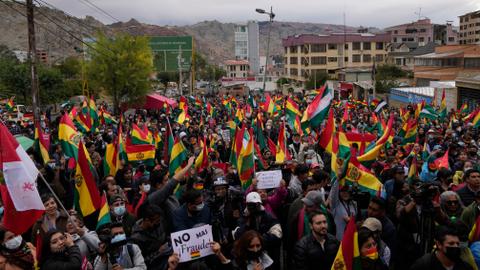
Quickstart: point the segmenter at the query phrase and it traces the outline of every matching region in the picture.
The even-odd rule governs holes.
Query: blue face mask
[[[124,205],[116,207],[114,207],[114,214],[118,216],[122,216],[125,213],[126,209]]]
[[[0,215],[3,215],[4,211],[4,207],[2,205],[0,208]]]
[[[111,240],[111,244],[117,243],[123,241],[127,240],[126,239],[126,235],[124,234],[117,234],[119,235],[115,235]]]

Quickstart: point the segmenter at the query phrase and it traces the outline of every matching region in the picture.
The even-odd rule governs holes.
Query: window
[[[290,71],[290,74],[296,76],[298,76],[298,69],[294,68],[293,67]]]
[[[284,47],[284,53],[287,54],[288,52],[288,47]]]
[[[406,42],[407,40],[407,38],[402,38],[402,42]]]
[[[355,55],[352,55],[352,60],[354,63],[358,63],[361,62],[361,55],[357,54],[353,54]]]
[[[326,57],[311,57],[311,64],[314,65],[325,65],[326,63]]]
[[[465,58],[464,60],[464,64],[465,68],[480,68],[480,58]]]
[[[395,36],[393,39],[393,42],[397,43],[395,42],[397,42],[397,38]],[[377,44],[378,44],[378,43],[377,42]]]
[[[398,30],[394,30],[394,34],[398,34]]]
[[[363,42],[363,50],[371,50],[371,43],[369,42]]]
[[[360,50],[361,49],[360,46],[361,48],[361,43],[359,42],[353,42],[352,44],[353,50]]]
[[[371,55],[370,54],[366,54],[364,55],[363,56],[363,62],[367,63],[371,62]]]
[[[414,41],[414,38],[408,38],[407,41],[412,42]]]
[[[382,42],[376,42],[376,49],[379,50],[383,50],[384,48],[384,43]],[[395,41],[396,43],[396,39],[395,37]]]
[[[376,55],[375,56],[375,62],[383,62],[384,57],[383,56],[382,54],[378,54]]]
[[[348,43],[346,43],[344,48],[347,49],[349,48]]]
[[[396,65],[397,65],[401,66],[402,64],[402,59],[400,58],[396,58],[395,61]]]
[[[332,63],[333,62],[337,62],[337,57],[328,57],[328,62]]]
[[[337,48],[337,44],[328,44],[328,50],[336,50]]]
[[[424,37],[419,37],[418,41],[420,42],[424,42]]]
[[[326,52],[326,44],[312,44],[311,47],[311,51],[312,53],[319,52]]]
[[[455,38],[453,37],[449,37],[448,40],[450,42],[454,42],[455,40]],[[480,31],[479,30],[479,32],[480,32]]]
[[[290,53],[297,53],[297,47],[295,46],[291,46],[290,49]]]
[[[419,29],[421,30],[419,31],[423,33],[426,32],[426,29],[422,28],[423,29]]]
[[[349,60],[349,58],[348,57],[344,57],[344,62],[348,62]]]
[[[409,34],[412,33],[416,33],[417,31],[417,29],[413,28],[409,29],[407,29],[406,28],[405,33]]]
[[[298,58],[296,57],[290,57],[290,64],[298,64]]]

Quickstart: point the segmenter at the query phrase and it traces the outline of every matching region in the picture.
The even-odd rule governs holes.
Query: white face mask
[[[21,235],[19,235],[5,242],[4,245],[7,249],[12,250],[14,250],[18,248],[21,244],[23,240]]]
[[[151,188],[150,184],[144,184],[143,187],[144,192],[149,192]]]

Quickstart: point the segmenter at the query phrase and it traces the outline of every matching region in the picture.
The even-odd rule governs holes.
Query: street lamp
[[[271,32],[271,28],[275,15],[273,12],[273,10],[271,6],[270,12],[266,12],[265,10],[257,8],[255,11],[260,14],[267,14],[269,17],[269,27],[267,40],[267,44],[266,57],[264,70],[263,83],[262,94],[265,90],[266,84],[266,77],[267,69],[269,54],[270,40]]]

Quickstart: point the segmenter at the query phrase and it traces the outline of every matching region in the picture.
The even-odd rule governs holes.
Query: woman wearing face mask
[[[21,235],[16,235],[10,231],[0,230],[0,239],[1,243],[0,250],[3,257],[5,257],[5,264],[11,265],[13,269],[34,269],[35,256],[36,250],[34,246],[30,243],[27,243],[23,240]]]
[[[43,240],[42,250],[40,265],[42,270],[76,270],[81,269],[82,265],[82,259],[81,255],[80,250],[74,243],[73,239],[71,235],[58,230],[52,230],[47,234]]]
[[[251,230],[244,233],[238,240],[235,244],[234,248],[235,262],[236,267],[241,270],[251,269],[254,270],[267,270],[273,264],[273,260],[269,256],[266,251],[263,250],[263,238],[257,231]]]
[[[363,228],[358,231],[358,246],[360,250],[361,264],[361,270],[387,270],[388,268],[382,261],[379,255],[377,248],[377,243],[375,240],[374,233],[367,229]]]

